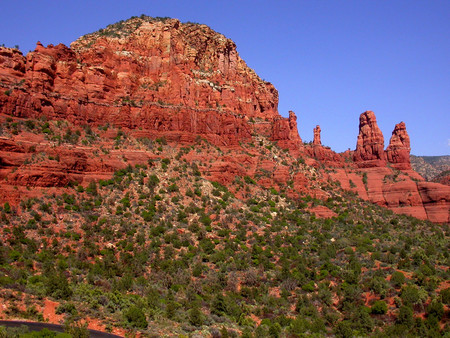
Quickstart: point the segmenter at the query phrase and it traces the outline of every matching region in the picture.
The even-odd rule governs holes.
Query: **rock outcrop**
[[[334,172],[330,172],[330,179],[339,181],[342,188],[356,192],[359,197],[387,208],[397,213],[410,215],[423,220],[427,219],[433,222],[440,223],[450,223],[450,187],[440,184],[429,182],[425,182],[418,174],[411,170],[399,171],[395,171],[387,167],[373,167],[360,169],[334,168]]]
[[[318,125],[314,128],[313,132],[314,134],[313,145],[322,145],[321,140],[321,135],[320,137],[321,129],[319,125]]]
[[[289,149],[294,151],[298,151],[302,146],[302,141],[298,133],[297,118],[293,111],[289,111],[289,115],[288,119],[282,118],[275,119],[273,124],[271,136],[272,140],[277,142],[280,147]]]
[[[299,148],[301,144],[296,125],[295,113],[284,119],[278,113],[278,92],[271,83],[261,80],[238,55],[234,42],[204,25],[194,24],[183,24],[177,19],[158,20],[146,17],[136,18],[110,26],[103,30],[82,37],[71,44],[71,48],[61,45],[44,47],[38,42],[35,50],[25,57],[17,50],[0,47],[0,81],[3,89],[0,95],[0,112],[20,117],[31,118],[65,119],[75,124],[103,125],[108,123],[119,127],[131,129],[141,128],[147,131],[149,135],[165,133],[167,138],[181,142],[190,142],[199,135],[218,145],[234,145],[243,140],[250,139],[254,128],[265,135],[291,148]]]
[[[410,156],[410,139],[404,122],[401,122],[396,125],[394,129],[390,140],[389,145],[386,150],[386,156],[388,161],[394,168],[402,170],[407,170],[411,169]]]
[[[374,112],[370,111],[366,111],[360,115],[359,132],[356,149],[353,155],[353,160],[357,163],[359,167],[365,168],[372,167],[381,167],[386,165],[386,159],[384,149],[384,138],[382,133],[378,126]]]

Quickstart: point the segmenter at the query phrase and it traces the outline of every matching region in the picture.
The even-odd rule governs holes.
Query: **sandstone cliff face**
[[[353,160],[357,163],[359,167],[365,168],[372,167],[383,167],[386,163],[386,159],[384,151],[384,138],[382,133],[377,124],[375,114],[371,111],[367,111],[360,115],[359,132],[356,149],[353,155]]]
[[[275,140],[284,142],[288,148],[298,148],[302,144],[296,127],[295,114],[287,119],[281,117],[277,111],[278,93],[272,84],[261,80],[245,63],[239,56],[233,42],[204,25],[180,23],[176,18],[163,21],[135,18],[122,23],[113,25],[104,30],[82,37],[67,47],[63,45],[43,47],[39,42],[35,50],[25,57],[15,50],[0,48],[0,81],[4,89],[0,95],[0,112],[20,117],[33,117],[45,116],[50,119],[65,119],[76,124],[110,124],[130,129],[141,128],[150,132],[167,133],[167,138],[181,142],[189,142],[201,135],[218,145],[233,145],[242,140],[250,139],[254,128]]]
[[[395,126],[395,127],[390,140],[389,145],[386,150],[386,154],[388,162],[392,164],[393,167],[397,169],[406,170],[411,169],[410,156],[410,139],[406,129],[405,123],[401,122]]]
[[[371,168],[354,169],[346,168],[336,168],[330,174],[330,179],[339,181],[342,188],[356,192],[362,198],[387,208],[397,213],[410,215],[423,220],[427,219],[433,222],[440,223],[450,223],[450,187],[439,184],[424,181],[418,174],[411,170],[395,171],[387,167],[373,167]]]

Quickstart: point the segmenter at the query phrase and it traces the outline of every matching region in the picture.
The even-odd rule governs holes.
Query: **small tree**
[[[393,285],[397,287],[401,286],[405,281],[405,277],[403,273],[399,271],[395,271],[392,275],[390,280]]]
[[[371,308],[371,313],[374,314],[386,314],[387,310],[388,310],[387,305],[384,301],[378,300],[380,301],[376,301]]]
[[[64,325],[64,331],[72,337],[77,338],[89,338],[90,336],[89,331],[87,328],[87,323],[81,324],[82,323],[70,322],[66,322]]]
[[[4,208],[3,208],[6,214],[7,213],[11,213],[11,207],[9,203],[7,202],[5,203],[4,204]]]
[[[124,317],[125,315],[125,320],[132,326],[137,328],[141,328],[143,329],[147,328],[148,324],[145,316],[141,309],[136,306],[132,306],[125,312]]]
[[[200,310],[198,305],[196,305],[190,310],[189,315],[189,321],[191,325],[197,326],[201,326],[203,323],[203,316],[201,311]]]
[[[412,326],[414,322],[413,314],[413,310],[408,306],[402,306],[401,308],[400,306],[399,312],[397,318],[397,322],[398,324],[402,324],[408,327]]]

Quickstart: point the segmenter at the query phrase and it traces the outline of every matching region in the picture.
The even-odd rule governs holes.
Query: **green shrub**
[[[194,306],[189,312],[189,322],[190,324],[195,326],[199,326],[203,325],[203,315],[198,306]]]
[[[147,328],[148,324],[145,315],[142,311],[141,309],[136,306],[132,306],[126,311],[124,315],[125,319],[132,327],[144,329]]]
[[[9,203],[7,202],[5,202],[4,205],[3,209],[5,213],[11,213],[11,207]]]
[[[392,275],[390,280],[393,285],[397,287],[402,286],[405,281],[405,277],[403,273],[399,271],[395,271]]]
[[[414,322],[413,311],[409,306],[401,306],[398,313],[396,322],[399,324],[402,324],[410,327],[411,326],[412,326]]]
[[[386,302],[379,300],[372,305],[371,309],[371,313],[374,314],[386,314],[388,309]]]

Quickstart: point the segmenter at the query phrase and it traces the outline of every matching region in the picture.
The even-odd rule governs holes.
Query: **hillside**
[[[277,332],[284,335],[319,334],[334,333],[339,336],[350,333],[365,335],[378,328],[392,334],[404,331],[437,333],[440,329],[437,324],[448,309],[448,226],[437,226],[409,217],[395,215],[390,211],[359,199],[356,194],[342,191],[336,183],[323,183],[322,174],[300,161],[293,163],[290,155],[266,139],[233,150],[234,156],[250,157],[260,153],[277,157],[310,181],[315,181],[329,197],[325,200],[315,198],[306,193],[299,199],[288,198],[290,186],[265,188],[248,176],[236,177],[226,186],[207,179],[209,170],[225,151],[202,139],[188,147],[173,145],[162,139],[154,141],[135,138],[119,129],[96,128],[87,133],[69,124],[50,124],[51,133],[80,134],[80,142],[87,140],[107,155],[117,152],[126,166],[112,175],[82,186],[74,181],[63,188],[41,188],[40,193],[21,202],[17,207],[5,203],[1,211],[3,243],[0,247],[2,316],[9,318],[49,319],[53,322],[87,320],[94,327],[120,333],[124,330],[137,330],[151,336],[197,333],[206,336],[224,331],[261,336]],[[154,155],[144,164],[133,164],[132,151]],[[413,315],[426,318],[409,327]],[[47,122],[33,121],[38,133]],[[54,156],[53,162],[64,161],[64,156]]]
[[[417,156],[411,155],[411,164],[414,170],[418,172],[422,177],[429,181],[433,181],[444,184],[449,184],[448,175],[449,177],[450,163],[450,156]],[[447,179],[444,178],[447,177]]]
[[[38,46],[24,57],[18,50],[0,47],[0,157],[0,304],[0,317],[69,323],[124,335],[161,336],[192,336],[296,337],[304,335],[368,336],[396,336],[407,333],[416,336],[439,336],[448,331],[449,297],[448,253],[450,212],[450,186],[426,181],[410,168],[410,140],[403,121],[395,125],[387,148],[373,112],[361,113],[356,150],[338,154],[320,143],[320,126],[315,127],[313,144],[303,144],[297,128],[297,116],[291,111],[286,119],[277,112],[278,93],[271,84],[260,79],[239,56],[232,41],[204,25],[143,16],[112,25],[82,37],[69,46]]]

